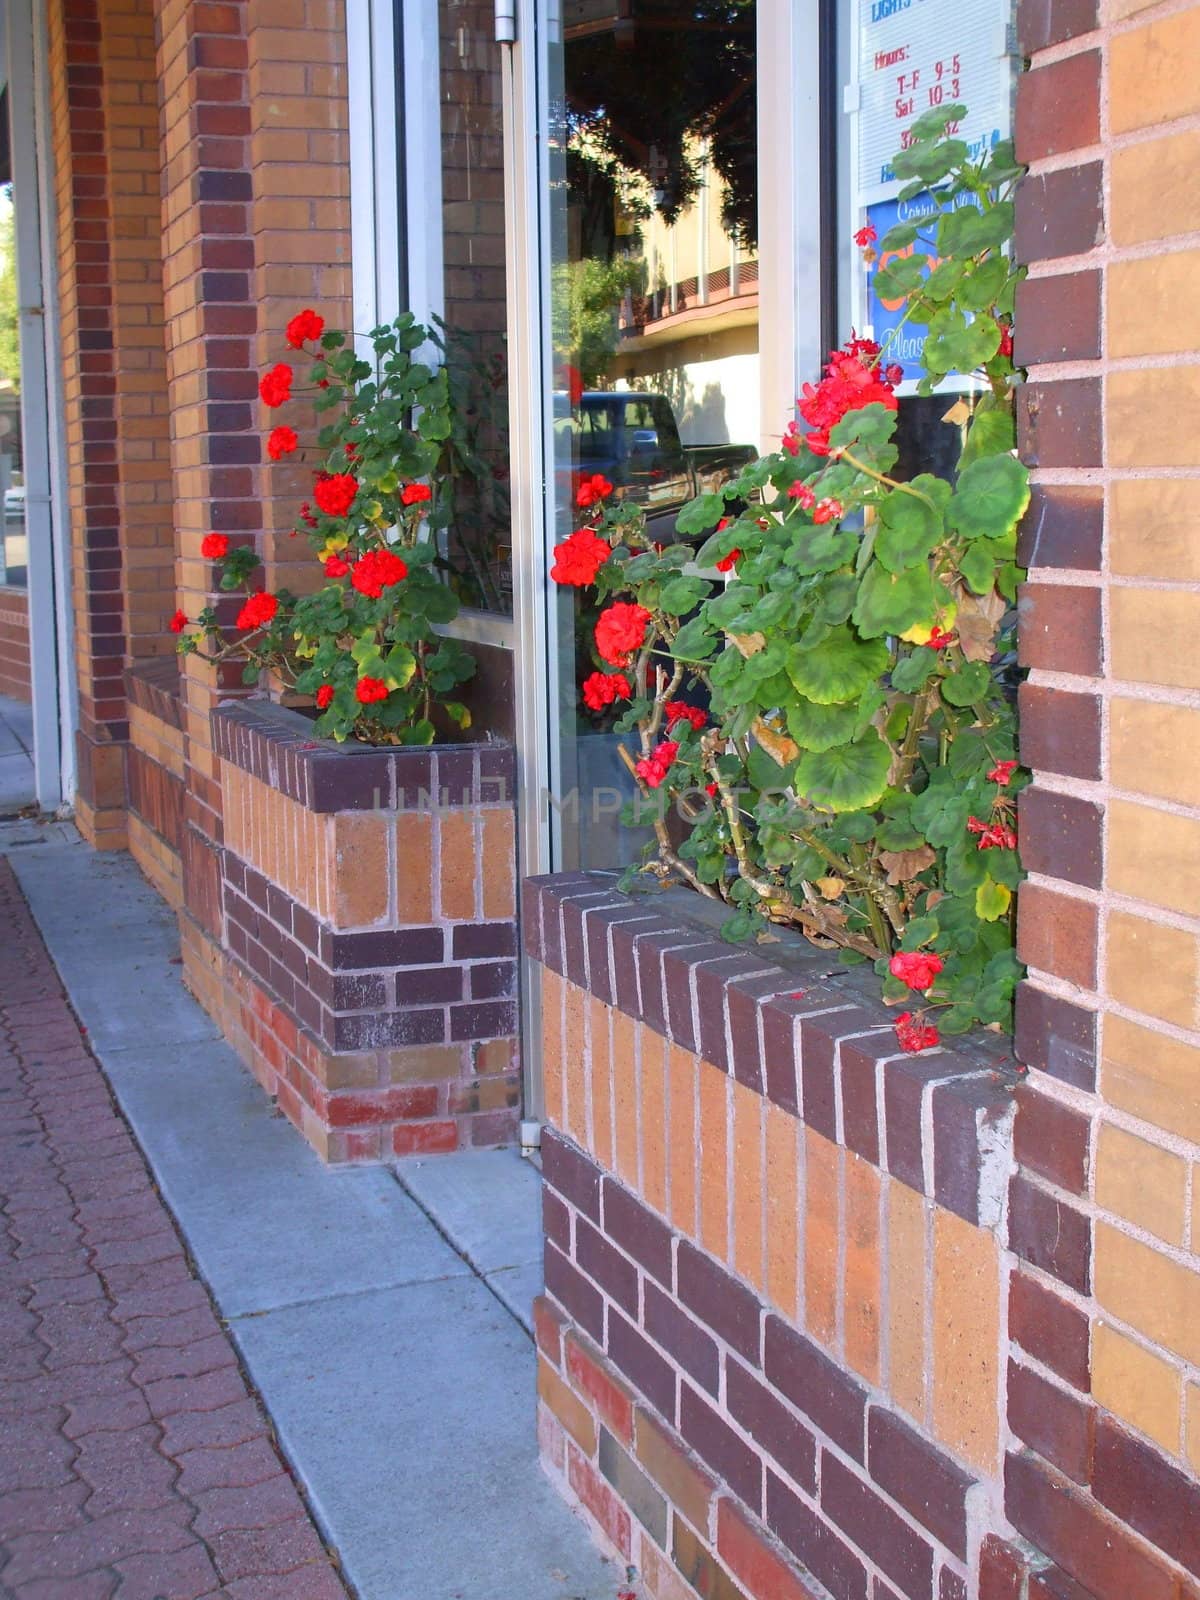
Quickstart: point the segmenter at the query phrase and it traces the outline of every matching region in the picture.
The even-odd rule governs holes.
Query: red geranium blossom
[[[591,710],[597,712],[602,711],[619,699],[630,699],[633,689],[623,673],[608,674],[596,671],[583,680],[581,691],[584,704]]]
[[[997,354],[1004,357],[1011,359],[1013,355],[1013,336],[1011,324],[1000,322],[1001,334]]]
[[[668,729],[672,728],[681,721],[687,721],[697,732],[705,727],[708,719],[706,713],[701,709],[679,700],[666,702],[664,710]]]
[[[293,369],[285,363],[278,363],[260,378],[259,391],[260,397],[268,407],[275,408],[287,402],[291,396],[291,387],[293,380]]]
[[[354,588],[369,598],[380,598],[383,589],[401,581],[407,576],[408,570],[405,562],[391,550],[371,550],[362,555],[353,565],[351,581]]]
[[[878,237],[876,230],[873,224],[868,223],[856,231],[854,235],[854,242],[856,246],[863,248],[876,242]]]
[[[421,483],[409,483],[404,486],[401,493],[402,503],[406,506],[430,501],[432,497],[432,491],[429,485]]]
[[[710,782],[705,787],[705,792],[710,798],[718,796],[719,790],[719,785],[715,782]]]
[[[221,559],[228,553],[230,541],[227,535],[215,532],[211,532],[204,537],[201,543],[200,552],[205,559]]]
[[[742,556],[741,550],[735,547],[716,563],[716,569],[724,574],[733,570],[737,562]]]
[[[910,1012],[903,1012],[896,1018],[894,1026],[901,1049],[908,1053],[916,1053],[940,1044],[940,1036],[935,1026],[924,1024]]]
[[[268,453],[272,460],[278,461],[285,455],[289,454],[297,448],[298,442],[298,436],[292,428],[281,425],[274,428],[268,436],[267,445]]]
[[[932,629],[929,638],[926,642],[928,647],[936,651],[946,649],[956,641],[956,635],[953,631],[943,632],[941,628],[935,625]]]
[[[1016,831],[1002,821],[985,822],[971,815],[968,819],[967,826],[969,832],[979,836],[978,850],[994,848],[1016,849],[1018,842]]]
[[[815,455],[830,454],[830,432],[849,412],[877,402],[895,411],[898,403],[891,386],[879,373],[875,365],[879,356],[879,347],[873,341],[853,337],[842,350],[833,352],[826,367],[826,374],[816,386],[806,382],[797,403],[802,417],[811,426],[806,441]]]
[[[1004,760],[996,763],[986,774],[987,780],[996,783],[1001,786],[1007,785],[1018,765],[1017,760]]]
[[[809,485],[801,481],[795,481],[788,487],[787,496],[798,501],[801,507],[806,510],[812,510],[816,503],[816,495]]]
[[[358,491],[358,480],[349,474],[325,474],[315,478],[313,494],[318,506],[328,516],[341,517],[346,515]]]
[[[613,491],[613,484],[601,474],[594,474],[580,482],[576,497],[576,504],[584,509],[608,497]]]
[[[912,951],[894,953],[889,963],[889,972],[915,990],[927,991],[943,968],[942,958],[934,952]]]
[[[635,768],[637,774],[650,788],[657,788],[663,783],[678,754],[679,744],[674,741],[667,740],[660,743],[649,758],[637,760]]]
[[[329,684],[322,684],[316,691],[315,700],[317,707],[322,710],[326,709],[332,701],[334,696],[334,687]]]
[[[362,677],[356,683],[356,698],[360,703],[365,705],[386,699],[389,693],[386,683],[382,680],[370,677]]]
[[[286,336],[289,346],[297,350],[307,341],[316,341],[320,339],[325,327],[324,319],[311,309],[304,309],[291,319],[286,326]]]
[[[339,554],[334,553],[327,558],[324,564],[324,570],[326,575],[331,578],[339,578],[345,576],[350,570],[350,563]]]
[[[243,605],[236,620],[236,626],[240,629],[256,629],[269,623],[274,617],[278,609],[279,601],[275,595],[263,592],[250,595]]]
[[[898,364],[891,364],[884,369],[884,374],[886,381],[894,387],[902,382],[904,377],[903,368]]]
[[[595,640],[601,658],[613,666],[622,667],[628,665],[631,653],[643,644],[647,627],[651,620],[651,612],[637,603],[616,602],[601,613],[595,628]]]
[[[819,502],[813,510],[812,514],[814,523],[823,524],[841,517],[844,513],[844,509],[841,503],[835,499],[826,498]]]
[[[174,634],[181,634],[188,624],[189,619],[183,610],[177,610],[173,615],[168,626]]]
[[[782,439],[782,448],[793,457],[799,454],[801,446],[800,430],[795,420],[789,422]]]
[[[576,529],[567,539],[554,547],[555,562],[550,571],[551,578],[558,584],[583,587],[593,584],[599,569],[611,556],[611,547],[589,529]]]

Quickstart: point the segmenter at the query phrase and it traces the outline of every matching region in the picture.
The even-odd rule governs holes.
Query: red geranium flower
[[[345,576],[350,570],[350,563],[340,555],[335,553],[330,555],[324,563],[324,570],[326,575],[331,578],[339,578]]]
[[[801,481],[795,481],[788,487],[787,496],[798,501],[801,507],[806,510],[812,510],[816,503],[816,495],[809,485]]]
[[[260,397],[268,407],[275,408],[287,402],[290,398],[293,379],[293,369],[285,363],[278,363],[260,378],[259,391]]]
[[[186,614],[183,610],[177,610],[173,615],[169,623],[169,627],[172,632],[176,634],[181,634],[187,625],[189,620]]]
[[[320,339],[325,327],[324,319],[311,309],[304,309],[289,321],[286,327],[286,336],[289,346],[297,350],[307,341],[316,341]]]
[[[317,707],[322,710],[326,709],[332,701],[334,696],[334,687],[329,684],[322,684],[316,691],[315,700]]]
[[[667,740],[660,743],[649,758],[637,760],[635,768],[637,774],[650,788],[657,788],[663,783],[678,754],[679,744],[674,741]]]
[[[868,223],[856,231],[854,235],[854,242],[858,247],[863,248],[876,242],[878,237],[876,230],[873,224]]]
[[[271,459],[277,461],[297,448],[298,442],[298,437],[295,431],[287,426],[281,425],[274,428],[268,436],[267,445],[267,450]]]
[[[622,667],[628,665],[631,653],[643,644],[647,627],[651,620],[651,612],[637,603],[616,602],[601,613],[595,628],[595,641],[601,658],[613,666]]]
[[[987,780],[996,783],[1001,786],[1006,786],[1017,768],[1018,762],[1014,760],[998,761],[986,774]]]
[[[816,386],[806,382],[797,403],[802,417],[811,427],[806,440],[813,453],[824,456],[830,453],[830,431],[851,411],[878,402],[896,411],[898,402],[889,382],[880,375],[875,365],[881,352],[874,341],[853,337],[842,350],[833,352],[826,367],[826,374]]]
[[[1016,831],[1002,821],[985,822],[971,815],[968,819],[967,826],[969,832],[979,837],[978,850],[994,848],[1016,849],[1018,842]]]
[[[370,677],[362,677],[356,683],[356,698],[360,703],[365,705],[386,699],[389,693],[387,685],[381,680]]]
[[[409,483],[404,486],[401,493],[401,499],[404,506],[409,506],[430,501],[432,497],[432,491],[430,485],[419,483]]]
[[[580,482],[576,497],[576,504],[584,509],[608,497],[613,491],[613,484],[601,474],[594,474]]]
[[[956,635],[953,631],[944,632],[936,625],[932,628],[930,636],[926,643],[928,647],[936,651],[946,649],[956,641]]]
[[[719,785],[715,782],[710,782],[705,787],[705,792],[710,798],[718,795],[719,791]]]
[[[716,568],[719,572],[726,573],[732,571],[742,556],[741,550],[735,547],[724,557],[717,561]]]
[[[665,713],[668,730],[681,721],[687,721],[697,732],[705,727],[708,719],[706,713],[701,709],[679,700],[674,700],[665,703]]]
[[[824,524],[841,517],[844,513],[844,509],[840,502],[835,499],[826,498],[820,501],[813,510],[812,514],[814,523],[819,524]]]
[[[1001,334],[997,354],[1004,357],[1011,359],[1013,355],[1013,336],[1011,324],[1000,322]]]
[[[328,516],[341,517],[346,515],[358,491],[358,480],[349,474],[324,474],[315,478],[313,494],[318,506]]]
[[[277,596],[263,592],[250,595],[244,603],[236,620],[236,627],[240,629],[256,629],[269,623],[277,613],[279,602]]]
[[[904,375],[902,366],[898,364],[890,364],[884,371],[884,375],[887,382],[893,386],[899,385],[903,380]]]
[[[633,689],[623,673],[608,674],[597,671],[589,675],[581,685],[582,698],[588,709],[597,712],[602,711],[619,699],[630,699]]]
[[[215,532],[211,532],[204,537],[201,543],[200,552],[205,559],[221,559],[228,553],[230,541],[227,535]]]
[[[894,953],[889,963],[889,972],[915,990],[927,991],[943,968],[942,958],[934,952],[912,951]]]
[[[903,1012],[896,1018],[894,1026],[901,1049],[908,1053],[916,1053],[940,1044],[940,1036],[936,1027],[924,1024],[910,1012]]]
[[[391,550],[371,550],[362,555],[353,565],[351,581],[354,588],[369,598],[380,598],[384,589],[406,578],[408,570],[405,562]]]
[[[611,556],[611,547],[589,529],[577,529],[563,542],[554,547],[555,562],[550,571],[551,579],[562,585],[584,587],[593,584],[599,569]]]
[[[797,423],[793,420],[788,425],[782,439],[782,448],[792,456],[797,456],[801,447],[800,431]]]

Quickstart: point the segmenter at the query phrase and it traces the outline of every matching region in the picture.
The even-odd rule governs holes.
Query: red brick
[[[539,1349],[557,1367],[561,1366],[562,1344],[562,1335],[568,1325],[562,1315],[542,1294],[534,1299],[533,1312],[535,1339]]]
[[[1059,1187],[1081,1196],[1086,1191],[1091,1120],[1060,1101],[1041,1093],[1036,1081],[1030,1080],[1018,1085],[1016,1092],[1017,1111],[1014,1129],[1014,1154],[1018,1164],[1030,1169]]]
[[[1155,1448],[1118,1427],[1110,1418],[1101,1414],[1097,1422],[1093,1490],[1100,1502],[1167,1555],[1200,1576],[1200,1483],[1162,1456]]]
[[[458,1124],[452,1120],[400,1123],[392,1129],[392,1150],[396,1157],[424,1153],[447,1153],[458,1149]]]
[[[583,1505],[595,1519],[604,1535],[628,1562],[631,1557],[631,1523],[629,1514],[612,1489],[592,1463],[585,1458],[573,1442],[568,1442],[568,1483]]]
[[[717,1506],[717,1554],[753,1600],[822,1600],[822,1596],[795,1569],[784,1553],[762,1526],[746,1517],[733,1502],[722,1497]]]
[[[597,1414],[623,1443],[631,1444],[633,1436],[633,1398],[629,1388],[612,1374],[602,1356],[576,1332],[568,1331],[565,1338],[566,1364],[568,1373],[575,1387],[592,1405]]]
[[[1027,1566],[1022,1556],[1014,1547],[994,1533],[988,1533],[983,1540],[980,1553],[979,1574],[979,1600],[1022,1600],[1022,1593]]]
[[[1091,1473],[1093,1408],[1072,1392],[1058,1387],[1029,1368],[1010,1361],[1008,1368],[1008,1421],[1015,1435],[1075,1481],[1086,1484]]]
[[[1015,1271],[1011,1277],[1009,1295],[1009,1332],[1012,1339],[1033,1357],[1083,1393],[1090,1390],[1089,1323],[1084,1313],[1054,1293],[1049,1287],[1025,1272]]]
[[[1025,73],[1018,80],[1015,134],[1017,160],[1027,163],[1087,146],[1099,139],[1100,52],[1087,50]]]

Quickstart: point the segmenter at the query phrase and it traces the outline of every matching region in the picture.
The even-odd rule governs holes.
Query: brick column
[[[1188,1536],[1200,1509],[1200,1211],[1190,1197],[1200,1154],[1200,756],[1200,568],[1194,526],[1200,447],[1194,421],[1200,393],[1200,326],[1194,308],[1195,222],[1179,205],[1179,182],[1200,153],[1200,87],[1191,63],[1200,38],[1200,6],[1121,0],[1021,0],[1019,29],[1032,66],[1018,89],[1018,156],[1031,166],[1018,198],[1017,251],[1030,270],[1017,302],[1017,360],[1029,369],[1021,406],[1020,449],[1034,471],[1034,504],[1023,535],[1029,579],[1022,602],[1022,755],[1036,776],[1021,805],[1022,854],[1031,876],[1021,891],[1018,948],[1030,971],[1018,999],[1017,1050],[1033,1069],[1015,1129],[1018,1173],[1010,1195],[1010,1338],[1008,1514],[1016,1528],[1093,1595],[1188,1595],[1199,1564]]]

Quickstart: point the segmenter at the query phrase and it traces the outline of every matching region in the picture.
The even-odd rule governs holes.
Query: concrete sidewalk
[[[10,837],[10,859],[99,1059],[278,1432],[280,1442],[347,1579],[362,1600],[490,1600],[503,1593],[529,1600],[612,1600],[627,1576],[603,1559],[539,1472],[534,1433],[534,1354],[524,1321],[537,1283],[537,1173],[513,1153],[489,1153],[405,1164],[401,1175],[379,1168],[329,1172],[273,1108],[180,984],[175,919],[124,856],[94,854],[59,827],[39,835],[27,825]]]
[[[33,758],[33,723],[32,706],[7,696],[0,695],[0,817],[14,814],[34,802],[36,791]]]

